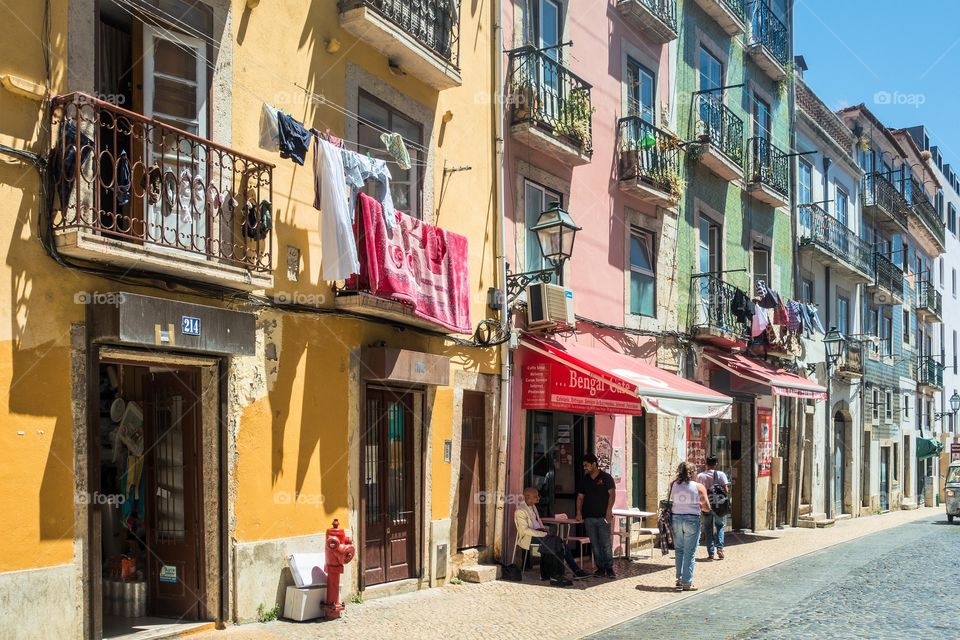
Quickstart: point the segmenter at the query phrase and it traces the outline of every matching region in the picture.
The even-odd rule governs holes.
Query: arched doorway
[[[847,421],[843,412],[838,410],[834,415],[833,471],[832,488],[833,512],[838,515],[844,513],[844,491],[846,484],[846,466],[848,449],[846,443]]]

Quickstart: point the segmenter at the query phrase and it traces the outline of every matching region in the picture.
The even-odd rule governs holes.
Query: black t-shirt
[[[587,518],[602,518],[606,516],[609,502],[609,491],[615,488],[615,482],[610,474],[600,470],[596,478],[591,478],[589,474],[583,474],[578,492],[584,495],[582,507],[582,517]]]

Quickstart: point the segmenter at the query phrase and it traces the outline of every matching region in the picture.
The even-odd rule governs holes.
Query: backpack
[[[714,470],[713,475],[714,482],[708,494],[708,500],[715,514],[722,517],[730,514],[730,498],[728,492],[725,490],[724,485],[718,482],[717,470]]]

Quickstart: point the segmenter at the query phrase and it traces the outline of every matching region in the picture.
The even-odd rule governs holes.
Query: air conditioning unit
[[[551,328],[561,326],[575,327],[575,319],[573,301],[573,292],[559,285],[544,283],[538,283],[529,286],[527,290],[527,312],[528,328],[533,329]]]

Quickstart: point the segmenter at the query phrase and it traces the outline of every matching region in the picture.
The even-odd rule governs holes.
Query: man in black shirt
[[[578,491],[576,507],[576,518],[583,521],[587,536],[589,537],[596,570],[595,575],[602,577],[614,578],[612,551],[612,536],[613,508],[616,490],[613,477],[599,468],[596,455],[588,454],[583,457],[583,467],[585,474],[581,481]]]

